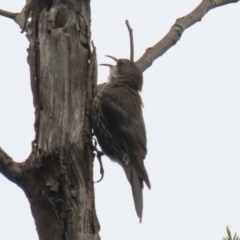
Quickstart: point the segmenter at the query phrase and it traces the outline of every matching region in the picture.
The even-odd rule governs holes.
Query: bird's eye
[[[118,66],[122,66],[123,65],[123,61],[121,60],[118,61]]]

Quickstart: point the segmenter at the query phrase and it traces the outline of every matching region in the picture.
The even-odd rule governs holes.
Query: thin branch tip
[[[94,45],[94,41],[92,39],[91,43],[91,47],[92,45],[93,50],[96,50],[96,46]]]
[[[133,61],[134,61],[134,47],[133,34],[133,30],[130,25],[128,20],[125,20],[126,25],[129,33],[130,43],[130,60]]]

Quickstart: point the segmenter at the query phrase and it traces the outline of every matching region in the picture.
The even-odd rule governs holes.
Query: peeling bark
[[[41,240],[59,240],[100,239],[98,233],[100,228],[96,214],[94,200],[93,173],[93,155],[91,147],[90,108],[93,87],[96,83],[95,64],[95,51],[90,51],[90,1],[73,1],[31,1],[31,21],[28,25],[27,34],[30,44],[28,51],[28,62],[30,67],[31,85],[35,110],[35,138],[32,144],[32,151],[29,157],[22,165],[22,174],[18,184],[24,191],[30,203],[33,216],[35,220],[37,231]]]

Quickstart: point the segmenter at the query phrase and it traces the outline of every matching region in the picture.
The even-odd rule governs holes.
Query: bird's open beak
[[[118,59],[114,57],[109,55],[105,55],[105,56],[110,58],[117,62]],[[102,66],[107,66],[111,68],[112,67],[115,65],[107,64],[98,64]]]
[[[106,66],[110,67],[110,68],[114,66],[115,65],[107,64],[98,64],[101,66]]]
[[[105,55],[105,56],[110,58],[114,60],[116,63],[118,59],[114,57],[109,55]]]

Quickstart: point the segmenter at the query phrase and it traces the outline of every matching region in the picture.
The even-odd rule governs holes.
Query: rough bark
[[[90,1],[78,0],[63,1],[35,0],[30,3],[31,21],[27,27],[27,34],[30,44],[28,51],[28,62],[30,67],[31,85],[35,110],[35,138],[32,144],[32,151],[28,159],[22,164],[15,163],[4,151],[0,151],[0,157],[3,164],[2,171],[9,179],[17,183],[24,191],[30,203],[38,234],[40,240],[59,240],[100,239],[98,233],[100,228],[96,214],[94,202],[93,173],[93,161],[91,129],[89,124],[90,106],[92,98],[93,87],[96,83],[95,62],[96,58],[95,49],[91,54],[90,45]],[[8,170],[10,165],[12,170]]]

